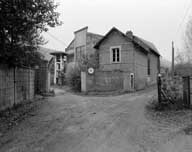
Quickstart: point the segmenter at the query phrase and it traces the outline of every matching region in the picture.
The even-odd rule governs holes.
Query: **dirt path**
[[[147,118],[146,115],[145,106],[155,93],[155,91],[143,91],[139,93],[105,97],[86,97],[74,95],[66,92],[62,90],[56,89],[56,97],[51,97],[42,105],[40,109],[36,110],[33,115],[16,126],[0,138],[1,145],[0,150],[2,152],[179,152],[192,151],[192,136],[186,136],[178,126],[164,125],[160,123],[157,123]]]

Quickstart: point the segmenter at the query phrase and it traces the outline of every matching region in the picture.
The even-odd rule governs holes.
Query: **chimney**
[[[133,32],[131,31],[127,31],[126,33],[126,37],[127,36],[132,39],[133,37]]]

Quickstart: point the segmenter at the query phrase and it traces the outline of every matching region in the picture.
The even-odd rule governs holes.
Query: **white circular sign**
[[[88,67],[88,72],[89,74],[93,74],[94,72],[94,70],[91,66],[89,69]]]

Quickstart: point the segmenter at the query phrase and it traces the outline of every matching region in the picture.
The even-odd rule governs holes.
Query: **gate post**
[[[86,74],[86,72],[82,72],[81,70],[81,91],[83,92],[87,92],[86,79],[87,79]]]
[[[162,103],[161,96],[161,74],[158,74],[157,82],[158,92],[158,102],[161,103]]]

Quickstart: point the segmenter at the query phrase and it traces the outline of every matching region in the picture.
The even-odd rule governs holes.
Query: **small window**
[[[147,72],[149,76],[151,72],[150,69],[150,58],[148,56],[148,61],[147,65],[148,63],[147,68]]]
[[[121,56],[120,53],[120,47],[112,47],[111,50],[111,61],[114,63],[119,63],[120,61]]]

